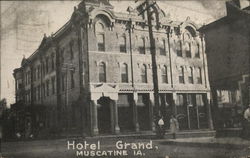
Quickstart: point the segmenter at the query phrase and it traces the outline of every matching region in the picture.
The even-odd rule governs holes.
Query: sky
[[[13,69],[20,67],[21,61],[24,57],[28,57],[36,50],[45,34],[49,35],[56,31],[68,21],[72,14],[74,6],[78,5],[80,1],[74,1],[0,1],[1,13],[1,42],[0,46],[1,58],[1,76],[0,91],[1,89],[0,99],[6,98],[8,105],[15,103],[15,83],[13,75]],[[203,24],[207,24],[225,15],[225,1],[221,0],[196,0],[191,1],[187,0],[183,1],[179,0],[173,1],[174,0],[164,1],[162,0],[157,2],[161,9],[169,16],[171,20],[178,21],[184,21],[188,16],[193,21],[201,25]],[[114,7],[114,12],[126,12],[127,7],[130,6],[134,7],[136,5],[134,1],[125,1],[111,0],[110,2]]]

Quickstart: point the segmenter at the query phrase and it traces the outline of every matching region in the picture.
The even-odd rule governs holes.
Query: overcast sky
[[[1,98],[7,98],[7,103],[10,104],[15,102],[14,94],[15,92],[13,73],[14,69],[19,67],[23,56],[28,57],[36,50],[42,39],[44,34],[50,35],[53,32],[55,32],[68,21],[73,11],[73,8],[81,1],[0,1],[1,9],[1,85]],[[215,20],[225,15],[225,1],[219,0],[218,1],[214,0],[180,1],[181,0],[173,1],[162,1],[158,1],[158,4],[172,20],[183,21],[188,17],[192,20],[199,24],[206,24]],[[126,1],[110,1],[116,12],[126,12],[127,7],[136,5],[134,1]]]

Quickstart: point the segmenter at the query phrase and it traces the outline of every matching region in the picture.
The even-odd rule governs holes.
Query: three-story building
[[[146,14],[138,15],[143,8],[140,4],[137,8],[128,7],[127,14],[114,12],[114,7],[107,1],[96,1],[84,0],[75,9],[70,20],[59,30],[49,37],[45,36],[38,49],[28,58],[23,60],[21,67],[14,71],[16,82],[16,101],[24,101],[23,106],[34,109],[29,118],[33,128],[40,124],[46,128],[63,127],[60,129],[80,131],[94,135],[101,133],[116,133],[131,131],[146,131],[155,129],[154,120],[154,106],[152,68],[149,37]],[[206,58],[203,36],[197,31],[198,26],[188,18],[184,22],[172,21],[166,18],[164,11],[156,4],[153,9],[153,29],[156,53],[158,81],[160,100],[160,108],[167,126],[171,115],[176,115],[180,125],[180,130],[205,129],[213,129],[210,108],[210,88],[208,78]],[[36,110],[38,106],[41,110]]]

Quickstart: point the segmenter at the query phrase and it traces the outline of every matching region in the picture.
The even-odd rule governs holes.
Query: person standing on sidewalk
[[[244,115],[243,130],[243,137],[248,138],[249,140],[250,134],[250,104],[249,104],[247,109],[245,110]]]
[[[165,132],[164,123],[165,125],[163,118],[164,117],[161,117],[158,122],[159,130],[159,137],[162,138],[164,137]]]
[[[176,139],[176,134],[179,129],[179,125],[178,121],[175,117],[175,115],[172,115],[170,121],[170,131],[173,136],[173,139]]]

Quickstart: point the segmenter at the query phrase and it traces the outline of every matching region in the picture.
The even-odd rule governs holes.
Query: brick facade
[[[142,17],[137,16],[140,7],[130,10],[127,14],[114,12],[113,7],[107,1],[82,1],[75,10],[70,21],[57,32],[49,37],[45,37],[36,52],[27,59],[23,59],[22,66],[13,72],[17,83],[22,82],[22,86],[16,88],[16,101],[23,101],[25,106],[35,107],[39,105],[45,107],[45,113],[41,113],[41,119],[36,121],[44,121],[45,127],[60,126],[64,129],[77,129],[82,132],[94,135],[101,133],[116,133],[128,131],[151,130],[155,129],[153,114],[154,108],[153,92],[152,67],[147,25],[146,20]],[[171,115],[175,114],[183,126],[181,129],[189,129],[212,128],[210,113],[210,87],[209,83],[204,40],[197,30],[197,26],[190,20],[179,22],[167,20],[163,11],[156,5],[155,9],[159,12],[161,23],[160,27],[154,27],[154,32],[159,83],[159,90],[161,98],[161,111],[167,124]],[[34,80],[34,73],[40,65],[40,79]],[[25,84],[25,76],[30,72],[31,81]],[[54,61],[54,70],[52,67]]]

